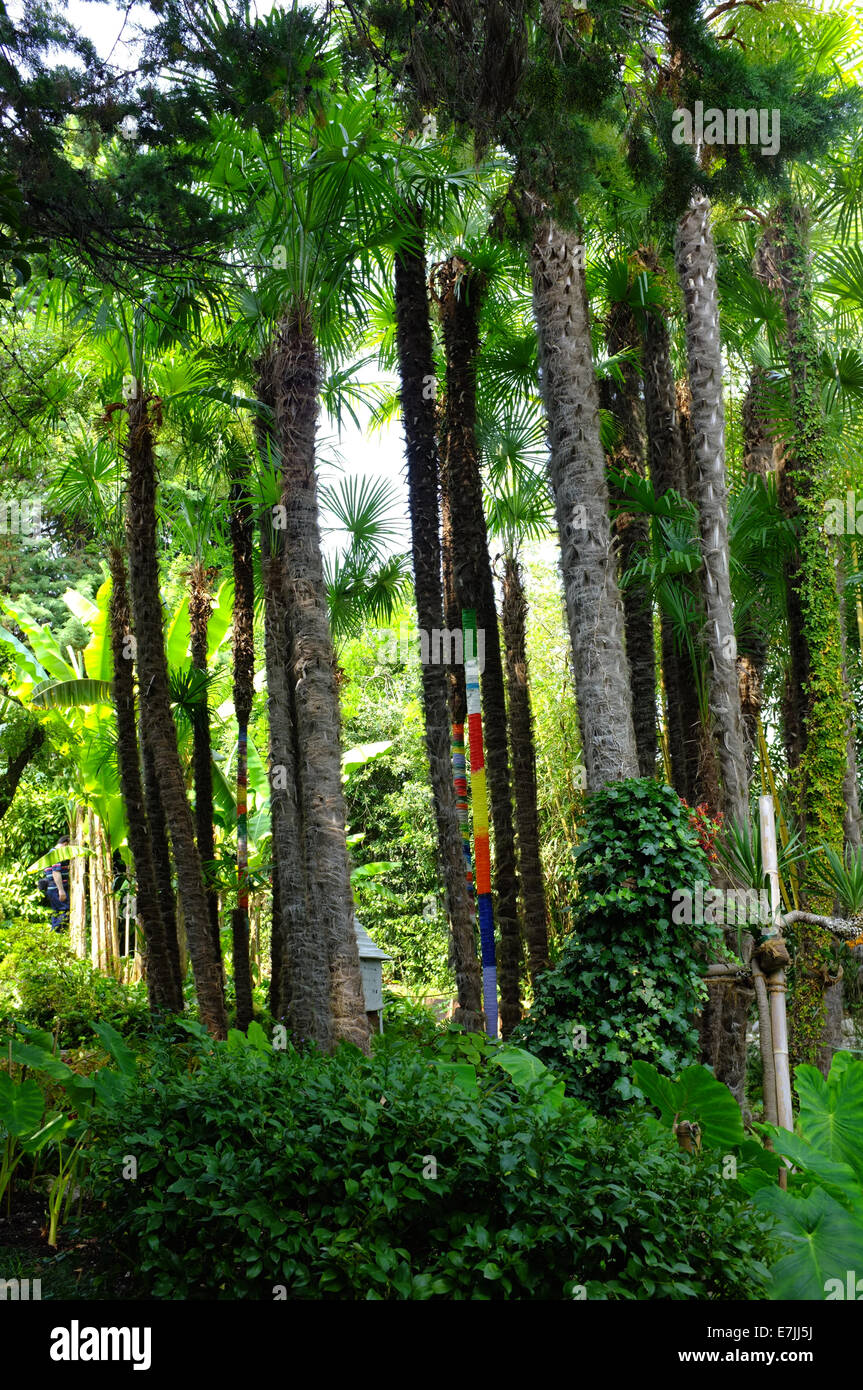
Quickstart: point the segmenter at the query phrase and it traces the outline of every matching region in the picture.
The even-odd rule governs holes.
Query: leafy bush
[[[788,1191],[780,1190],[759,1167],[742,1174],[742,1188],[754,1194],[756,1205],[776,1218],[786,1251],[771,1271],[769,1297],[777,1299],[818,1300],[848,1297],[848,1273],[853,1270],[852,1286],[863,1273],[863,1063],[844,1050],[835,1053],[827,1080],[814,1066],[799,1065],[794,1075],[800,1106],[795,1134],[766,1125],[763,1131],[771,1136],[774,1149],[795,1165],[788,1177]],[[859,1297],[855,1286],[850,1297]]]
[[[540,978],[533,1008],[513,1037],[565,1077],[568,1091],[602,1111],[614,1109],[635,1092],[630,1077],[634,1060],[646,1059],[670,1074],[695,1057],[697,1038],[693,1015],[706,994],[700,961],[709,945],[722,946],[721,928],[672,921],[672,893],[709,882],[707,862],[686,808],[672,789],[647,779],[635,779],[610,786],[589,797],[586,836],[575,852],[579,875],[579,893],[573,916],[573,931],[557,964]]]
[[[19,1021],[57,1034],[60,1047],[70,1047],[91,1036],[89,1020],[107,1020],[123,1033],[140,1032],[149,1029],[150,1021],[145,985],[127,986],[94,970],[89,963],[74,956],[70,950],[66,938],[42,923],[15,920],[0,923],[0,1028],[11,1028]]]
[[[766,1273],[761,1259],[769,1249],[763,1226],[708,1159],[652,1147],[646,1119],[630,1116],[625,1124],[597,1121],[534,1059],[514,1048],[496,1050],[479,1039],[465,1040],[465,1060],[440,1061],[411,1044],[383,1042],[370,1059],[344,1045],[333,1057],[273,1051],[263,1031],[253,1023],[247,1039],[233,1033],[225,1043],[154,1049],[147,1074],[101,1122],[89,1182],[92,1201],[87,1229],[117,1258],[102,1271],[106,1281],[130,1270],[133,1293],[160,1298],[267,1299],[537,1299],[579,1296],[579,1285],[593,1298],[714,1298],[759,1296]],[[137,1158],[137,1181],[121,1180],[129,1154]]]

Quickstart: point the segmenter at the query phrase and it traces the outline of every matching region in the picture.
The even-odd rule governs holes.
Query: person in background
[[[51,922],[52,928],[58,932],[64,930],[68,924],[69,898],[69,859],[61,859],[47,870],[46,896],[53,910]],[[68,835],[58,840],[58,849],[70,843]]]

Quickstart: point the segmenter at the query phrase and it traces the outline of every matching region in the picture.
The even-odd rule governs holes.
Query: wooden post
[[[767,975],[776,1086],[776,1100],[778,1124],[789,1131],[793,1131],[793,1120],[788,1043],[785,970],[781,968]],[[773,800],[771,796],[759,796],[759,822],[763,870],[769,881],[771,913],[771,923],[764,935],[770,937],[781,937],[781,907]]]

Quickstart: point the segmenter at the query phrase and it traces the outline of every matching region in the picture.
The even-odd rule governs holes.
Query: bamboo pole
[[[776,1087],[777,1118],[779,1126],[789,1131],[793,1130],[793,1121],[788,1044],[785,970],[779,969],[767,975]],[[770,886],[771,924],[765,936],[782,938],[782,922],[773,798],[769,796],[759,796],[759,824],[761,840],[762,862]]]

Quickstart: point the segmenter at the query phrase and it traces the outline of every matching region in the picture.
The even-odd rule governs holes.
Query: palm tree
[[[507,729],[506,703],[497,612],[484,509],[477,434],[476,378],[481,304],[485,288],[485,273],[456,254],[434,269],[434,287],[442,325],[446,368],[445,385],[446,493],[450,503],[450,554],[460,610],[475,609],[478,628],[483,631],[485,660],[481,678],[484,736],[494,840],[495,913],[499,931],[499,973],[502,1035],[506,1038],[521,1018],[519,971],[521,949],[515,843]]]
[[[608,782],[638,775],[638,759],[633,722],[628,662],[624,642],[624,622],[610,532],[608,486],[599,428],[599,401],[593,363],[584,272],[584,246],[575,234],[560,227],[546,211],[539,207],[529,253],[543,395],[549,428],[550,468],[562,557],[565,596],[575,667],[577,700],[588,788],[593,791]]]
[[[414,209],[412,237],[397,249],[395,259],[396,332],[407,467],[415,593],[419,629],[427,634],[444,628],[438,493],[439,467],[435,392],[429,389],[436,381],[421,210]],[[421,666],[426,742],[450,929],[459,1006],[457,1018],[465,1029],[480,1028],[482,1011],[479,969],[475,951],[472,908],[465,877],[465,864],[451,772],[446,673],[442,664],[427,661]]]

